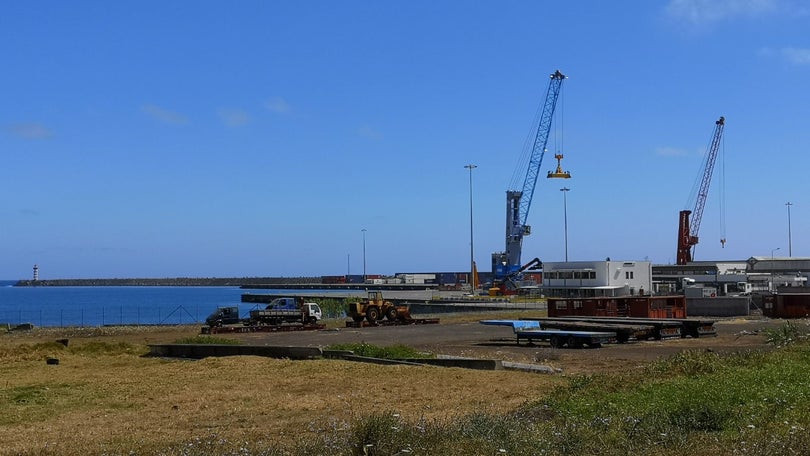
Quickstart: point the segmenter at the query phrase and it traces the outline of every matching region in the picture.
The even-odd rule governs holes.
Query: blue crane
[[[552,120],[562,83],[566,77],[558,69],[555,73],[551,74],[544,105],[540,116],[540,120],[536,133],[522,190],[507,190],[506,236],[505,251],[492,253],[492,271],[496,282],[503,282],[524,270],[521,262],[522,238],[531,233],[531,228],[527,223],[528,216],[541,166],[544,156],[552,124]],[[555,158],[559,161],[556,172],[549,172],[547,178],[570,178],[570,174],[562,171],[560,163],[563,154],[556,154]]]

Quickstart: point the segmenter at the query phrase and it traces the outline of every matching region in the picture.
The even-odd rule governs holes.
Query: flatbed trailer
[[[655,337],[655,326],[628,322],[624,323],[613,323],[593,321],[587,320],[588,317],[583,318],[573,317],[553,317],[551,318],[536,318],[526,319],[526,321],[537,321],[543,328],[576,331],[615,332],[617,343],[625,343],[631,340],[647,340]]]
[[[695,338],[703,336],[716,336],[716,330],[714,326],[715,320],[705,319],[669,319],[647,318],[631,317],[575,316],[561,317],[547,318],[547,320],[572,321],[576,321],[613,324],[636,324],[653,326],[654,330],[654,338],[658,340],[673,337],[691,337]]]
[[[326,328],[325,324],[279,324],[277,325],[239,325],[205,326],[201,327],[201,334],[216,334],[239,333],[268,332],[284,332],[295,331],[322,330]]]
[[[516,341],[519,346],[521,340],[526,340],[530,345],[536,340],[549,342],[550,346],[554,348],[560,348],[564,347],[573,348],[582,348],[584,345],[592,348],[600,348],[602,344],[614,342],[617,336],[616,332],[604,331],[588,331],[553,329],[541,329],[540,321],[524,320],[483,320],[479,322],[484,325],[501,326],[507,326],[512,327],[516,337]]]

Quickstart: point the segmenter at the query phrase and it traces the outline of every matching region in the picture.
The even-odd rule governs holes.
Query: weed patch
[[[196,336],[183,338],[175,341],[176,344],[203,344],[226,345],[239,345],[242,343],[238,340],[206,335],[198,335]]]
[[[420,352],[412,347],[400,344],[384,347],[374,345],[363,342],[364,343],[344,344],[337,344],[329,346],[325,349],[331,350],[350,351],[359,356],[387,359],[414,359],[431,358],[434,356]]]

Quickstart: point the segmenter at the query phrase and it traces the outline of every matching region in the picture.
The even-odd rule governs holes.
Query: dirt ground
[[[780,327],[785,321],[762,318],[726,318],[716,320],[717,335],[709,337],[630,342],[623,344],[609,344],[597,349],[551,349],[547,343],[538,342],[533,345],[524,343],[517,344],[511,328],[482,325],[476,321],[387,327],[347,328],[313,331],[241,334],[232,336],[250,344],[289,346],[315,346],[324,347],[336,344],[363,342],[381,346],[403,344],[431,353],[547,365],[567,374],[610,372],[642,364],[686,350],[711,350],[717,352],[727,352],[766,348],[764,329]]]
[[[197,362],[78,350],[59,352],[59,365],[48,365],[40,358],[43,349],[30,344],[69,338],[71,347],[91,347],[98,341],[137,344],[168,343],[200,334],[200,326],[50,329],[8,333],[0,339],[0,353],[3,363],[0,378],[7,395],[0,395],[2,454],[127,454],[132,447],[147,455],[171,445],[195,445],[226,441],[234,442],[285,441],[289,435],[318,434],[324,430],[338,429],[371,411],[392,411],[408,420],[446,420],[483,410],[499,413],[514,410],[565,383],[567,375],[625,371],[686,349],[728,351],[766,348],[764,329],[781,327],[784,321],[757,318],[717,320],[717,337],[609,344],[597,349],[551,349],[547,344],[517,345],[510,328],[480,325],[478,319],[505,318],[501,313],[441,317],[441,324],[366,328],[335,328],[330,330],[226,335],[251,344],[324,347],[335,344],[365,342],[381,346],[402,344],[433,353],[545,365],[557,369],[559,376],[507,370],[491,371],[410,366],[387,366],[331,360],[293,361],[250,356],[203,359]],[[370,395],[367,386],[372,385],[380,391]],[[27,345],[26,350],[14,350],[17,345]]]

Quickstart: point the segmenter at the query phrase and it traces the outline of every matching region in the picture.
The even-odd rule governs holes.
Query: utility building
[[[650,294],[652,287],[652,264],[647,261],[607,261],[544,262],[542,291],[545,296],[552,297],[614,297]]]

